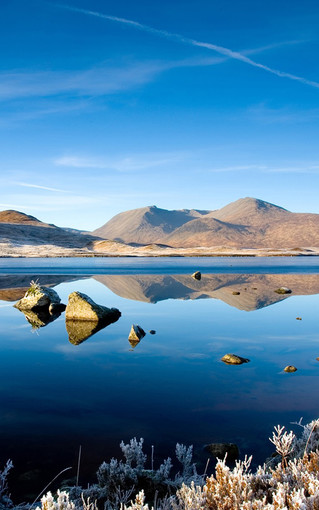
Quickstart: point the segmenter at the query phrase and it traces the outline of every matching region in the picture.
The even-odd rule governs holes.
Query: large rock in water
[[[90,297],[80,292],[75,291],[69,295],[68,302],[65,313],[66,315],[66,320],[73,320],[94,321],[96,322],[101,321],[110,322],[108,323],[115,322],[121,315],[119,310],[115,308],[110,308],[100,305],[96,304]]]
[[[30,288],[28,289],[23,298],[18,301],[14,306],[20,310],[31,310],[44,307],[48,307],[52,304],[57,304],[61,301],[56,291],[50,288],[40,286],[37,282],[31,282]]]

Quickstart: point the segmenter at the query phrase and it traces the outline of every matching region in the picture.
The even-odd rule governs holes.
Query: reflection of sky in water
[[[119,454],[118,443],[136,436],[145,438],[147,448],[154,443],[159,456],[171,454],[176,441],[193,444],[199,456],[203,443],[223,441],[236,442],[242,453],[254,453],[257,461],[261,463],[272,448],[266,443],[274,424],[287,425],[303,416],[305,421],[318,417],[319,373],[319,321],[318,317],[319,295],[303,296],[293,295],[281,302],[252,312],[241,311],[216,299],[180,300],[169,299],[155,304],[123,299],[93,278],[59,284],[55,289],[65,303],[70,292],[78,290],[87,294],[98,303],[121,309],[122,315],[120,319],[78,346],[69,343],[63,315],[45,327],[33,332],[23,314],[4,301],[0,301],[0,399],[1,403],[0,446],[2,462],[10,456],[17,466],[17,472],[40,467],[47,474],[39,484],[41,489],[49,474],[76,462],[77,449],[81,443],[87,471],[93,473],[101,460]],[[140,324],[145,330],[156,329],[156,335],[147,334],[133,351],[127,338],[132,323]],[[250,363],[240,366],[227,366],[219,360],[228,351],[250,358]],[[288,364],[296,365],[298,370],[294,375],[281,372]]]

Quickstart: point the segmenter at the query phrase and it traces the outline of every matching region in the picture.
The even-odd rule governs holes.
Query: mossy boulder
[[[56,291],[50,288],[44,287],[32,281],[29,289],[28,289],[23,298],[20,299],[14,306],[20,310],[35,310],[33,309],[48,307],[52,304],[59,304],[61,300],[59,296]]]
[[[77,291],[70,294],[68,300],[65,312],[66,320],[77,320],[98,322],[99,321],[103,321],[111,323],[116,321],[121,315],[120,311],[115,308],[110,308],[100,305],[96,304],[90,297],[83,293]]]

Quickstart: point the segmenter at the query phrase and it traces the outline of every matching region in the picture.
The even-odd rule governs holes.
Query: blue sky
[[[319,65],[319,5],[317,1],[225,0],[70,0],[66,3],[40,0],[2,0],[0,22],[1,57],[0,64],[0,123],[1,185],[0,210],[15,209],[31,214],[46,222],[90,230],[99,227],[118,212],[148,205],[172,209],[186,208],[215,209],[241,197],[252,196],[272,202],[297,212],[319,212]]]

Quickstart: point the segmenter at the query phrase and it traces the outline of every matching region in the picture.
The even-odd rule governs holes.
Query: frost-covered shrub
[[[0,473],[0,509],[13,507],[13,504],[8,493],[8,485],[7,478],[10,471],[13,466],[12,460],[8,460],[4,468]]]
[[[35,510],[319,510],[319,419],[306,425],[299,424],[302,428],[302,435],[298,440],[292,432],[285,432],[284,427],[276,426],[270,441],[275,445],[278,455],[276,463],[260,465],[254,473],[250,469],[252,457],[247,457],[242,461],[237,461],[234,468],[227,466],[226,459],[218,459],[214,474],[204,479],[197,474],[195,466],[192,462],[192,448],[177,444],[175,454],[183,469],[173,477],[171,473],[173,465],[170,458],[166,459],[157,470],[145,468],[147,459],[143,451],[143,440],[137,441],[135,437],[128,444],[120,443],[124,460],[111,459],[110,463],[104,462],[97,471],[98,483],[86,489],[79,487],[73,487],[61,492],[54,498],[50,492],[42,498],[41,503]],[[7,487],[6,480],[9,469],[13,466],[10,461],[0,476],[0,497],[7,497]],[[8,498],[8,505],[2,504],[2,508],[12,508],[12,501]]]
[[[133,495],[143,490],[144,497],[149,501],[154,501],[158,500],[165,501],[181,487],[183,483],[188,485],[193,481],[202,486],[205,479],[197,474],[195,464],[192,463],[192,446],[188,447],[181,444],[176,444],[176,457],[182,467],[174,477],[171,473],[173,468],[172,458],[165,459],[158,469],[146,469],[147,456],[143,451],[143,439],[138,440],[134,437],[127,445],[122,441],[120,445],[124,459],[118,460],[113,458],[108,462],[103,462],[97,472],[98,483],[86,489],[79,487],[68,488],[71,499],[75,501],[77,505],[81,505],[81,497],[88,498],[92,501],[96,500],[99,507],[109,510],[121,508],[129,502]]]

